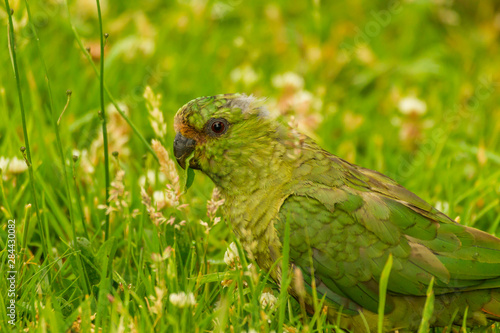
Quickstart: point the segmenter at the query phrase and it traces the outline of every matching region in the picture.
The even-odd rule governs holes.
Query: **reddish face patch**
[[[205,133],[201,133],[197,130],[189,125],[185,120],[179,113],[174,119],[174,128],[176,132],[181,134],[185,137],[187,138],[194,139],[195,140],[197,144],[201,144],[205,142],[206,142],[206,137]]]

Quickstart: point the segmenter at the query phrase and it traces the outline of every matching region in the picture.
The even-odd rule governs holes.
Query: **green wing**
[[[438,295],[452,292],[491,288],[500,288],[500,240],[486,233],[456,223],[415,195],[385,176],[370,170],[357,167],[330,155],[327,162],[320,160],[317,167],[311,169],[306,162],[297,171],[298,185],[281,207],[276,227],[281,239],[287,220],[290,224],[290,258],[293,264],[301,268],[306,285],[310,290],[313,276],[319,293],[331,303],[344,308],[344,312],[354,314],[360,306],[374,312],[378,310],[378,294],[380,274],[391,252],[394,260],[388,286],[388,295],[405,295],[424,296],[431,279],[435,277],[434,292]],[[392,311],[393,305],[389,296],[386,306],[386,313]]]

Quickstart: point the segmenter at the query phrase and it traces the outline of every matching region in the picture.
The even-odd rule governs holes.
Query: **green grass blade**
[[[429,331],[429,321],[432,316],[434,309],[434,301],[435,297],[433,291],[434,277],[432,277],[427,292],[427,296],[422,315],[422,319],[419,328],[418,333],[425,333]]]
[[[278,302],[278,309],[279,313],[278,322],[278,332],[283,332],[283,325],[285,321],[286,306],[287,302],[288,292],[288,287],[290,283],[288,274],[289,272],[289,262],[290,240],[290,219],[288,218],[286,219],[285,232],[282,251],[281,274],[281,279],[280,292]]]
[[[155,159],[158,163],[159,160],[157,155],[149,143],[144,137],[139,130],[135,125],[125,113],[114,98],[106,84],[104,82],[104,88],[108,97],[113,105],[121,116],[133,130],[134,134],[138,137]],[[78,32],[71,19],[69,7],[68,0],[66,0],[66,4],[67,12],[72,31],[77,42],[81,50],[90,64],[94,71],[100,80],[100,74],[89,53],[86,49],[82,41]],[[101,33],[102,36],[102,30]]]
[[[383,328],[385,309],[386,294],[388,282],[390,274],[392,268],[393,260],[392,254],[390,254],[382,272],[380,280],[379,289],[379,296],[378,319],[378,324],[377,329],[378,333],[383,333]]]
[[[76,228],[74,218],[72,198],[68,174],[66,169],[64,153],[59,131],[58,122],[54,116],[54,106],[52,92],[51,82],[49,74],[43,55],[36,27],[33,21],[28,0],[25,0],[25,4],[27,10],[30,27],[35,39],[37,48],[38,55],[44,71],[49,98],[49,116],[52,123],[54,132],[55,132],[58,151],[64,180],[67,199],[67,203],[73,239],[73,242],[76,242],[77,238]],[[83,264],[79,256],[77,268],[80,276],[84,276]],[[88,285],[82,282],[86,295],[90,292]],[[69,101],[69,95],[68,97],[68,103]]]
[[[12,16],[13,12],[10,7],[8,0],[5,0],[5,4],[8,16],[8,36],[10,55],[15,77],[22,120],[23,133],[26,147],[26,161],[27,161],[32,197],[39,228],[42,240],[42,247],[46,259],[50,256],[47,243],[47,238],[45,233],[45,229],[40,214],[38,202],[35,185],[35,179],[33,171],[33,166],[29,138],[27,128],[27,124],[22,93],[21,84],[17,62],[16,49]]]
[[[100,37],[100,73],[99,77],[100,85],[100,105],[101,107],[100,114],[102,125],[104,156],[105,184],[105,205],[108,206],[109,204],[110,176],[109,165],[109,153],[107,127],[107,122],[105,106],[104,99],[104,38],[105,38],[103,30],[101,8],[100,1],[96,0],[99,25]],[[104,240],[107,241],[109,238],[110,218],[110,214],[106,213],[105,220]]]

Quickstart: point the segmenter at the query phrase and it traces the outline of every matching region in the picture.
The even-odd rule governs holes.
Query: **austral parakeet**
[[[325,297],[329,318],[335,322],[341,308],[341,327],[356,332],[376,330],[381,273],[391,253],[394,261],[388,282],[383,331],[397,330],[415,331],[419,326],[429,284],[434,277],[435,302],[430,326],[439,327],[448,325],[453,316],[455,324],[461,324],[466,310],[468,326],[486,326],[494,320],[500,321],[500,239],[484,232],[457,223],[414,194],[380,173],[354,165],[325,151],[309,138],[273,119],[261,100],[242,94],[226,94],[192,100],[181,108],[175,117],[174,155],[182,168],[189,160],[189,167],[200,170],[211,178],[225,198],[223,211],[244,248],[263,270],[269,271],[274,262],[281,257],[286,223],[290,225],[290,264],[301,270],[307,294],[305,304],[311,309],[313,277],[319,298]],[[281,274],[279,264],[270,274],[279,283]],[[293,282],[288,291],[297,298]]]

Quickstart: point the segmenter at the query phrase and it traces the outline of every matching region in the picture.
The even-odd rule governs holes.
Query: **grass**
[[[98,326],[105,332],[283,331],[334,331],[337,324],[326,321],[318,294],[315,315],[303,319],[301,305],[282,291],[253,263],[245,258],[238,243],[217,209],[219,202],[210,180],[199,173],[186,194],[179,197],[185,176],[170,159],[173,136],[173,116],[180,106],[198,96],[241,91],[268,98],[269,107],[291,118],[324,148],[354,163],[385,173],[462,223],[500,236],[500,94],[499,5],[493,0],[476,2],[454,1],[403,1],[391,5],[369,1],[306,1],[292,4],[286,1],[151,1],[135,2],[101,1],[101,18],[94,0],[74,1],[29,1],[30,16],[24,1],[6,1],[1,10],[0,59],[5,66],[0,73],[0,211],[0,271],[7,270],[8,242],[7,220],[16,219],[16,298],[17,322],[14,330],[87,332]],[[422,113],[403,113],[399,103],[412,96],[426,103]],[[7,2],[14,11],[12,21],[15,47],[9,51]],[[7,279],[0,279],[0,303],[7,304]],[[101,120],[106,120],[109,153],[103,147]],[[11,327],[3,307],[0,311],[0,331]],[[230,243],[236,242],[236,252],[223,259]],[[29,166],[27,170],[20,147],[24,146]],[[426,317],[433,310],[430,301],[426,307]],[[262,307],[262,293],[270,302]],[[68,107],[67,89],[73,92]]]

